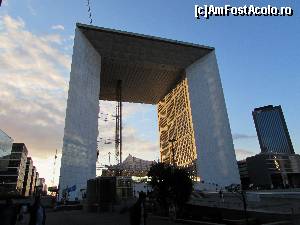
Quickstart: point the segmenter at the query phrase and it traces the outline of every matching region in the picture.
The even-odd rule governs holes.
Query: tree
[[[193,186],[192,180],[190,178],[188,172],[184,168],[180,168],[172,166],[168,164],[163,163],[159,163],[152,165],[147,175],[151,178],[150,184],[154,191],[154,195],[157,201],[161,206],[164,211],[163,213],[167,215],[169,204],[174,203],[179,212],[181,212],[183,206],[189,199]]]

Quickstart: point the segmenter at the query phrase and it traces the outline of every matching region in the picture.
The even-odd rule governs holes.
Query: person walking
[[[30,208],[29,213],[30,213],[30,217],[29,224],[27,225],[45,225],[46,217],[45,208],[42,206],[40,196],[36,196],[34,203]]]
[[[145,204],[146,196],[144,192],[140,192],[139,195],[139,197],[136,203],[131,207],[130,212],[130,225],[146,225],[147,212],[146,211]]]
[[[219,194],[220,199],[223,203],[224,201],[224,194],[222,189],[220,189]]]

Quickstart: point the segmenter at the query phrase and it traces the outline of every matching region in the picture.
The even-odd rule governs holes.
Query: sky
[[[276,1],[256,0],[231,1],[215,0],[206,1],[154,0],[150,1],[132,0],[123,1],[109,0],[90,0],[92,13],[93,25],[194,43],[215,47],[237,158],[241,159],[260,152],[260,150],[251,113],[254,108],[270,104],[282,106],[289,131],[296,153],[300,153],[300,125],[299,120],[300,100],[300,3],[296,0],[280,0]],[[53,172],[55,176],[54,184],[58,182],[60,162],[60,156],[54,169],[54,156],[56,148],[61,153],[67,95],[75,27],[76,22],[89,24],[87,0],[22,0],[4,0],[0,9],[0,128],[16,141],[25,143],[41,176],[46,178],[47,184],[52,183]],[[138,157],[149,160],[157,160],[159,156],[159,148],[156,106],[124,103],[124,158],[130,153]],[[291,6],[295,14],[290,17],[212,17],[208,20],[197,20],[194,16],[194,4],[202,5],[209,4],[220,6],[227,4],[234,6],[254,5],[263,6],[270,4],[274,6]],[[108,116],[108,121],[104,122],[105,117],[99,119],[99,135],[104,138],[112,138],[114,134],[114,121]],[[99,164],[108,164],[108,152],[114,153],[113,145],[100,144]],[[100,112],[114,114],[115,102],[100,102]],[[113,153],[110,163],[114,163]]]

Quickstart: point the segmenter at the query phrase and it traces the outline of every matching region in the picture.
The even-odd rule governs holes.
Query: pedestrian
[[[5,204],[3,209],[1,209],[0,217],[1,221],[1,224],[6,225],[14,225],[16,224],[17,216],[17,211],[16,207],[13,203],[12,199],[8,198],[7,200],[6,198],[6,204]]]
[[[146,196],[144,192],[140,192],[139,195],[139,197],[136,203],[131,207],[130,212],[130,225],[146,225],[147,212],[146,211],[145,204]]]
[[[40,196],[36,196],[35,199],[34,203],[30,208],[29,213],[30,211],[30,216],[29,225],[45,225],[46,217],[45,208],[42,206]]]
[[[219,194],[220,198],[222,201],[223,203],[224,201],[224,195],[222,189],[220,189]]]

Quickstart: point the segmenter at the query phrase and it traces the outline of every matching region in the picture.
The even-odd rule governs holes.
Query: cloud
[[[123,160],[130,154],[143,159],[148,160],[157,160],[159,156],[159,140],[155,141],[156,142],[151,141],[149,137],[145,137],[136,130],[131,124],[124,121],[123,124]],[[100,101],[100,108],[99,131],[99,137],[102,138],[99,143],[100,157],[100,161],[105,164],[108,164],[108,152],[111,152],[111,163],[114,164],[115,162],[115,146],[114,142],[115,138],[115,117],[112,116],[115,115],[115,110],[116,102]],[[137,122],[141,127],[145,127],[144,122],[145,122],[140,116],[142,112],[147,112],[148,108],[141,104],[123,103],[123,115],[125,119],[132,116],[138,118]],[[106,141],[109,144],[105,144]]]
[[[254,152],[242,149],[235,149],[236,156],[237,160],[242,160],[247,158],[248,157],[255,155],[257,153],[254,153]]]
[[[1,6],[3,7],[4,6],[8,6],[8,0],[2,0],[2,2]]]
[[[37,13],[35,9],[33,8],[32,4],[32,0],[27,0],[27,7],[32,15],[35,16],[37,15]]]
[[[53,159],[55,152],[55,148],[61,150],[62,146],[65,114],[71,59],[70,55],[66,55],[63,50],[63,41],[69,38],[70,34],[65,37],[58,34],[49,34],[37,35],[27,29],[25,21],[20,18],[14,18],[7,15],[0,17],[0,120],[1,128],[13,138],[17,142],[24,142],[29,150],[29,156],[32,156],[35,165],[41,176],[46,178],[49,185],[52,178],[53,169]],[[139,113],[146,110],[142,104],[135,104],[123,103],[124,126],[123,139],[124,159],[130,153],[138,157],[151,160],[156,159],[159,155],[159,145],[150,141],[146,138],[142,138],[138,131],[133,128],[131,124],[126,122],[126,118],[135,115],[138,117]],[[114,138],[115,120],[110,120],[106,122],[100,120],[99,127],[99,132],[102,137],[109,137]],[[100,101],[100,111],[111,114],[115,114],[115,102]],[[114,144],[101,146],[101,162],[108,162],[107,152],[114,152]],[[56,179],[58,179],[59,167],[56,168]]]
[[[24,21],[20,18],[13,18],[7,15],[0,17],[0,118],[1,128],[11,136],[17,142],[24,142],[29,150],[29,155],[33,157],[33,160],[41,176],[46,178],[49,184],[52,178],[55,149],[61,149],[62,143],[67,94],[71,60],[70,56],[65,54],[63,50],[62,42],[70,36],[64,37],[57,34],[53,34],[37,35],[28,30]],[[146,110],[143,104],[134,104],[124,103],[123,112],[124,117],[123,134],[123,160],[130,153],[134,156],[148,160],[156,160],[159,156],[159,140],[154,142],[149,140],[148,137],[143,137],[131,124],[126,122],[126,118],[132,117],[140,118],[141,111]],[[114,143],[115,121],[113,116],[115,113],[115,102],[100,101],[100,107],[101,112],[99,122],[99,135],[105,139],[111,138],[112,142],[111,144],[100,143],[100,162],[105,164],[108,163],[108,152],[112,153],[110,162],[114,163]],[[242,159],[255,154],[253,152],[241,149],[236,149],[236,154],[238,159]],[[255,136],[236,134],[233,136],[235,140],[245,138],[254,138]],[[58,178],[60,158],[58,158],[56,172],[56,183]],[[135,121],[142,127],[144,126],[143,121]],[[107,116],[107,122],[103,122]]]
[[[257,138],[257,136],[255,135],[239,134],[237,133],[238,134],[233,134],[233,140],[246,139],[250,139]]]
[[[58,34],[54,34],[50,35],[47,35],[43,37],[43,40],[47,42],[59,44],[62,44],[63,40],[63,38]]]
[[[37,170],[39,173],[39,177],[41,178],[45,178],[46,183],[48,186],[48,187],[56,185],[58,185],[59,181],[59,176],[61,161],[61,154],[56,155],[58,156],[55,163],[55,150],[54,150],[52,155],[45,158],[35,157],[33,160],[34,165],[39,165],[37,166]]]
[[[52,29],[57,30],[64,30],[65,29],[63,25],[57,24],[59,25],[54,25],[50,28]]]
[[[60,148],[62,139],[63,132],[68,83],[71,59],[69,55],[64,54],[55,44],[60,43],[62,39],[58,34],[48,35],[36,35],[28,30],[24,21],[20,18],[14,18],[7,15],[0,17],[0,105],[0,120],[1,128],[5,130],[17,142],[24,142],[29,150],[29,155],[34,157],[44,158],[48,157],[56,148]]]

